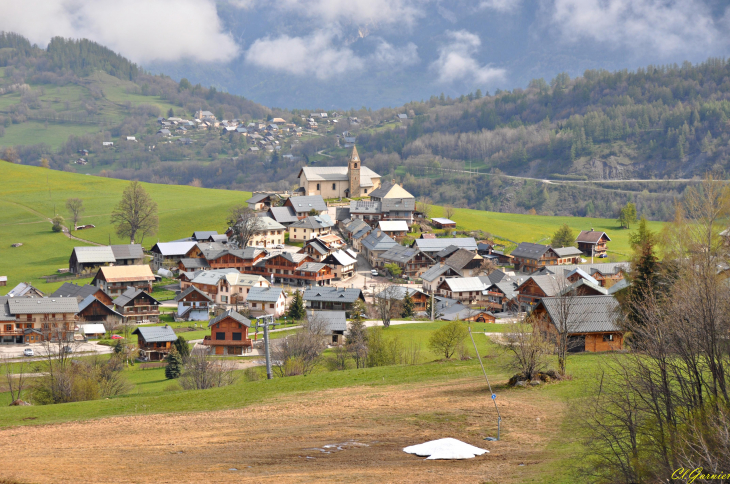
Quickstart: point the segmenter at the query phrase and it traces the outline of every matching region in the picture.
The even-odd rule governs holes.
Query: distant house
[[[310,215],[310,212],[314,211],[318,214],[327,210],[327,206],[322,196],[320,195],[314,195],[310,196],[290,197],[283,206],[292,208],[298,218],[302,219]]]
[[[304,290],[303,299],[308,309],[345,311],[349,314],[352,308],[353,303],[359,299],[365,302],[365,298],[362,291],[358,288],[320,287],[315,287]]]
[[[163,360],[171,350],[173,344],[178,338],[172,327],[167,325],[163,326],[140,326],[131,333],[138,336],[138,345],[140,352],[140,358],[151,361],[156,361]]]
[[[411,246],[417,248],[423,252],[433,257],[439,252],[452,245],[458,248],[460,248],[475,252],[477,249],[477,244],[475,239],[471,237],[466,238],[446,238],[424,239],[416,239]]]
[[[177,304],[177,318],[183,319],[187,321],[201,321],[209,319],[209,315],[213,301],[210,297],[193,286],[190,286],[175,297],[175,301]]]
[[[145,263],[145,256],[141,244],[120,244],[118,245],[111,245],[111,248],[114,255],[116,266],[125,265],[140,265]]]
[[[0,276],[0,286],[6,286],[7,284],[7,276]]]
[[[258,316],[266,314],[273,315],[278,318],[284,314],[286,303],[286,298],[283,290],[279,288],[269,287],[254,287],[249,291],[247,300],[251,313]]]
[[[196,241],[185,241],[181,242],[158,242],[151,248],[152,258],[151,265],[154,270],[157,270],[163,267],[173,267],[177,266],[180,260],[186,257],[186,255],[190,249],[196,245]]]
[[[422,291],[417,289],[403,286],[391,286],[388,290],[387,297],[394,299],[403,300],[408,293],[413,303],[413,308],[415,313],[425,312],[430,296]],[[374,295],[375,298],[380,298],[384,297],[383,292]]]
[[[209,241],[211,237],[218,235],[218,231],[196,231],[192,234],[191,239],[197,242]]]
[[[286,227],[273,219],[268,217],[259,217],[259,227],[255,234],[249,239],[248,244],[249,247],[270,247],[281,244],[284,244],[285,240]]]
[[[164,137],[168,137],[172,134],[170,130],[166,128],[161,128],[163,129],[158,130],[156,134],[161,136]]]
[[[155,280],[155,277],[148,265],[136,265],[134,266],[123,266],[101,267],[92,281],[92,285],[95,285],[103,290],[112,297],[121,295],[129,286],[152,293],[152,284]]]
[[[435,226],[439,229],[456,228],[456,222],[447,218],[432,218],[432,221]]]
[[[585,231],[581,231],[576,240],[580,251],[587,256],[594,256],[598,257],[602,254],[605,254],[607,250],[607,242],[612,241],[605,232],[599,231],[594,231],[592,227],[590,230]]]
[[[289,241],[305,241],[319,237],[330,233],[331,229],[331,225],[324,222],[319,216],[307,216],[288,226]]]
[[[110,147],[114,145],[114,143],[112,142],[102,142],[102,145],[105,147]]]
[[[89,296],[93,296],[105,305],[112,305],[112,298],[100,288],[96,286],[86,284],[82,285],[78,285],[68,282],[64,282],[58,289],[49,295],[49,297],[75,297],[79,303],[84,300]]]
[[[541,329],[554,336],[558,335],[557,324],[568,328],[568,350],[572,352],[598,352],[620,350],[623,346],[623,333],[618,324],[618,301],[610,295],[576,297],[571,299],[571,312],[566,316],[561,306],[565,304],[562,298],[548,297],[541,300],[537,305],[532,313]]]
[[[249,208],[256,211],[267,210],[271,207],[272,199],[273,194],[269,193],[256,193],[249,199],[246,202]]]
[[[337,345],[345,345],[345,334],[347,327],[346,315],[345,311],[310,311],[307,315],[308,319],[315,324],[321,324],[324,334],[328,341],[328,344]]]
[[[394,264],[400,268],[404,277],[417,277],[426,270],[434,263],[433,259],[416,248],[395,245],[378,256],[377,263],[378,267],[383,268],[387,265]]]
[[[272,207],[268,209],[267,215],[274,220],[279,223],[287,227],[292,224],[299,220],[296,213],[292,207],[283,206],[285,207]]]
[[[132,322],[137,323],[148,322],[155,323],[159,321],[159,312],[160,302],[143,290],[130,287],[114,300],[113,303],[115,310],[124,317],[125,322]]]
[[[408,118],[407,114],[403,113],[397,115],[397,119],[401,122],[406,121]]]
[[[104,324],[100,323],[91,323],[89,324],[83,324],[79,325],[79,333],[83,335],[86,338],[100,338],[104,336],[107,332]]]
[[[232,310],[228,310],[210,320],[208,327],[211,329],[211,335],[205,337],[203,341],[203,345],[208,346],[212,354],[220,356],[233,355],[241,355],[244,353],[251,352],[253,348],[253,342],[248,336],[248,331],[251,325],[251,321],[237,312]]]
[[[30,284],[30,283],[21,282],[8,292],[6,296],[10,297],[21,298],[40,298],[44,296],[44,293]]]
[[[216,117],[212,112],[203,110],[198,110],[194,115],[195,118],[200,120],[203,121],[216,121]]]
[[[456,277],[454,278],[448,278],[439,284],[438,288],[438,292],[445,297],[459,301],[472,302],[483,299],[483,292],[487,289],[488,285],[478,277]]]
[[[335,278],[341,280],[347,279],[354,276],[356,264],[356,258],[351,254],[344,250],[337,250],[326,256],[322,261],[324,263],[331,267]]]
[[[69,261],[69,271],[74,274],[79,274],[89,269],[94,269],[103,266],[116,263],[116,258],[112,249],[110,246],[91,246],[87,247],[75,247],[72,252]]]
[[[404,220],[382,220],[378,222],[378,228],[391,237],[398,241],[402,240],[408,233],[408,223]]]
[[[134,136],[126,136],[126,140],[128,141],[137,142],[136,137]]]
[[[372,266],[379,266],[378,259],[380,255],[398,245],[396,241],[381,231],[377,230],[369,233],[361,242],[362,251],[369,262]]]
[[[79,312],[77,313],[78,321],[83,322],[99,322],[103,327],[103,323],[108,323],[113,326],[123,322],[123,315],[113,309],[92,295],[89,295],[79,303]]]

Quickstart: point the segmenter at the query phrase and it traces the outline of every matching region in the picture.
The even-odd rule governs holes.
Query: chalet
[[[327,206],[322,196],[320,195],[313,195],[311,196],[303,196],[291,197],[284,203],[284,207],[288,207],[293,210],[299,220],[315,213],[318,215],[322,212],[327,211]]]
[[[121,295],[129,286],[152,293],[152,283],[156,279],[148,265],[135,265],[133,266],[123,266],[101,267],[92,281],[92,285],[95,285],[103,290],[112,297]]]
[[[73,340],[78,309],[78,304],[75,298],[18,297],[5,296],[0,298],[0,344],[6,344],[39,343],[43,341],[56,340],[69,341]]]
[[[132,287],[131,286],[113,301],[114,309],[123,316],[126,322],[147,323],[147,322],[158,323],[160,314],[159,307],[160,303],[158,301],[143,290]]]
[[[180,272],[191,272],[209,269],[211,268],[207,260],[201,257],[202,258],[185,258],[181,259],[178,263],[178,268]]]
[[[267,211],[267,216],[273,219],[277,222],[287,227],[292,224],[299,220],[296,213],[292,207],[284,206],[282,207],[272,207]]]
[[[141,360],[156,361],[163,360],[170,351],[174,343],[178,338],[172,327],[167,325],[163,326],[140,326],[131,333],[138,336],[138,346]]]
[[[204,249],[200,251],[200,255],[210,269],[227,269],[234,268],[241,272],[247,271],[251,270],[255,263],[264,258],[267,254],[265,250],[257,247],[247,247],[244,249]],[[191,267],[195,268],[195,264],[190,264]],[[201,245],[205,248],[205,243]]]
[[[375,226],[380,220],[401,220],[409,224],[413,222],[413,213],[415,210],[415,198],[399,185],[388,185],[373,191],[370,196],[370,200],[352,200],[350,203],[350,217],[362,219],[370,225]]]
[[[453,304],[440,310],[440,318],[438,319],[449,321],[468,321],[484,323],[496,323],[496,317],[490,312],[483,309],[466,307],[461,304]]]
[[[120,244],[118,245],[111,245],[111,248],[114,255],[116,266],[127,265],[141,265],[145,263],[145,257],[142,246],[139,244]]]
[[[485,297],[487,307],[492,311],[502,312],[511,311],[515,311],[519,308],[517,287],[518,283],[509,279],[490,284],[483,293]]]
[[[123,322],[123,315],[113,309],[98,299],[92,293],[79,303],[79,310],[77,314],[77,320],[81,322],[92,322],[107,323],[114,327]]]
[[[378,230],[371,233],[362,239],[361,245],[363,253],[366,258],[372,266],[378,266],[378,259],[380,255],[398,245],[392,238]]]
[[[13,297],[24,297],[29,298],[44,297],[44,293],[29,283],[22,282],[18,284],[6,294],[6,296]]]
[[[111,305],[113,298],[106,293],[100,288],[96,286],[85,284],[80,286],[73,283],[65,282],[55,291],[48,297],[75,297],[79,303],[91,295],[107,306]]]
[[[582,296],[605,295],[609,294],[609,290],[600,286],[597,282],[590,282],[589,280],[581,278],[561,289],[556,296],[568,296],[572,297],[577,296]]]
[[[280,282],[285,284],[308,285],[327,285],[334,276],[332,269],[325,264],[313,262],[311,258],[306,254],[284,252],[271,255],[258,262],[253,269],[253,273],[262,275],[266,277],[272,277],[276,282]]]
[[[273,315],[276,319],[284,314],[286,305],[286,297],[284,292],[281,288],[265,287],[253,287],[248,294],[248,304],[251,314],[260,315]]]
[[[362,165],[357,149],[353,146],[348,166],[336,167],[310,167],[306,166],[301,169],[298,175],[300,189],[306,196],[318,196],[326,198],[359,197],[366,196],[381,186],[380,175]]]
[[[211,336],[205,336],[202,344],[208,346],[211,353],[219,356],[232,355],[241,355],[252,351],[253,347],[253,342],[248,336],[248,332],[252,322],[237,312],[232,310],[228,310],[210,320],[208,327],[211,329]]]
[[[343,280],[351,278],[355,275],[356,265],[356,257],[344,250],[337,250],[326,256],[322,261],[331,268],[335,280]]]
[[[557,254],[558,258],[557,265],[573,264],[577,264],[581,262],[582,256],[582,252],[575,247],[564,247],[562,248],[553,248],[553,251]]]
[[[217,231],[196,231],[191,235],[191,240],[197,242],[201,242],[210,241],[212,237],[219,235]]]
[[[456,273],[462,277],[469,277],[478,276],[482,270],[485,259],[475,252],[464,249],[456,249],[449,257],[444,260],[445,265],[451,267]]]
[[[621,262],[617,263],[605,263],[557,266],[544,267],[538,274],[540,275],[547,274],[555,274],[567,278],[574,270],[579,269],[589,275],[603,287],[609,288],[618,282],[624,279],[624,274],[628,272],[630,268],[629,262]]]
[[[516,271],[531,273],[535,272],[546,265],[553,265],[557,259],[557,255],[549,246],[538,244],[522,242],[513,250],[511,255],[514,257],[514,265]]]
[[[249,247],[272,247],[276,245],[284,244],[285,240],[286,227],[283,225],[268,217],[259,217],[259,225],[254,235],[249,239],[248,244]]]
[[[182,319],[188,321],[201,321],[209,319],[209,315],[213,301],[210,297],[198,289],[194,286],[190,286],[175,297],[175,301],[177,305],[176,319]]]
[[[575,297],[571,301],[571,311],[565,316],[565,310],[561,310],[561,298],[546,297],[539,302],[532,313],[536,318],[537,323],[542,330],[554,336],[558,335],[557,326],[566,327],[569,335],[568,347],[570,352],[598,352],[620,350],[623,346],[623,333],[618,324],[618,302],[613,296],[607,295]]]
[[[409,230],[408,223],[404,220],[382,220],[378,222],[378,228],[392,238],[399,242],[407,236]]]
[[[543,298],[556,296],[559,292],[571,284],[559,276],[551,275],[532,275],[525,280],[517,287],[519,307],[521,311],[528,311],[535,306]]]
[[[438,292],[445,297],[459,301],[474,302],[482,299],[483,293],[488,286],[479,277],[457,277],[455,278],[446,278],[438,287]]]
[[[192,280],[189,285],[197,289],[212,299],[214,303],[223,304],[235,304],[245,302],[247,295],[251,287],[269,287],[269,282],[260,275],[242,274],[234,269],[216,269],[204,271],[196,275]]]
[[[347,330],[346,311],[329,311],[310,311],[307,315],[311,322],[316,320],[316,324],[322,324],[323,332],[328,341],[328,344],[337,345],[345,345],[345,333]]]
[[[91,246],[89,247],[74,247],[69,260],[69,271],[74,274],[78,274],[104,266],[117,263],[111,246]]]
[[[308,309],[345,311],[349,314],[352,308],[353,303],[359,299],[365,301],[364,295],[360,289],[354,288],[324,287],[306,288],[303,294],[303,299]]]
[[[256,211],[269,210],[272,206],[272,199],[275,195],[271,193],[255,193],[251,198],[246,201],[248,208]]]
[[[404,277],[417,277],[429,268],[434,263],[433,259],[416,248],[395,245],[379,255],[377,259],[377,266],[383,268],[389,264],[396,264],[401,270]]]
[[[313,261],[320,262],[324,260],[330,253],[334,252],[334,250],[329,248],[326,244],[322,242],[318,239],[312,239],[305,243],[305,245],[299,251],[299,253],[304,254],[310,257]]]
[[[607,252],[607,242],[612,241],[605,232],[599,231],[594,231],[592,227],[590,230],[581,231],[576,240],[579,250],[588,257],[599,257]]]
[[[424,239],[416,239],[411,246],[417,248],[432,257],[439,252],[452,245],[465,250],[476,252],[477,248],[476,240],[471,237],[466,238],[446,238]]]
[[[447,218],[432,218],[433,225],[438,229],[451,229],[456,228],[456,222]]]
[[[194,118],[203,121],[216,121],[216,117],[212,112],[203,110],[195,111]]]
[[[454,269],[442,262],[435,264],[421,275],[423,291],[430,294],[433,291],[437,291],[440,284],[447,278],[460,277],[460,276]]]
[[[3,287],[7,285],[7,276],[0,276],[0,286],[4,286]]]
[[[152,258],[151,265],[154,270],[162,268],[167,268],[176,267],[181,259],[185,258],[189,250],[196,245],[196,241],[181,241],[177,242],[158,242],[151,248]]]
[[[319,237],[331,233],[331,225],[325,222],[317,216],[308,216],[288,226],[289,241],[305,241]]]
[[[408,293],[413,303],[413,309],[415,313],[425,312],[428,304],[429,295],[417,289],[403,286],[391,286],[388,290],[389,292],[388,297],[399,300],[403,300]],[[374,295],[375,298],[380,298],[384,297],[383,292]]]
[[[478,241],[477,244],[477,253],[482,256],[491,255],[493,250],[494,250],[494,245],[491,243],[487,241]]]

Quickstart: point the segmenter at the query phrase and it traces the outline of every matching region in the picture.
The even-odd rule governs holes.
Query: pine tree
[[[290,306],[287,314],[292,320],[296,321],[304,319],[306,316],[306,311],[304,305],[302,294],[300,291],[296,291],[294,298]]]
[[[574,246],[575,242],[575,236],[571,228],[567,224],[563,224],[555,233],[551,241],[551,246],[555,248],[570,247]]]
[[[413,317],[414,313],[414,304],[410,294],[407,293],[403,300],[403,309],[400,317],[407,318]]]
[[[165,369],[165,375],[167,379],[175,379],[179,377],[182,372],[182,359],[175,346],[174,345],[167,357],[167,365]]]
[[[181,334],[175,342],[174,341],[174,346],[178,353],[180,357],[184,360],[188,358],[190,354],[190,348],[186,339],[182,335]]]

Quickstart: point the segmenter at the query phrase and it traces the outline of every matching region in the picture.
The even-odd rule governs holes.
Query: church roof
[[[308,182],[317,181],[348,181],[348,166],[342,167],[303,167],[298,176],[299,178],[303,174]],[[372,178],[380,178],[380,175],[376,173],[367,167],[361,165],[360,172],[360,187],[373,187]]]

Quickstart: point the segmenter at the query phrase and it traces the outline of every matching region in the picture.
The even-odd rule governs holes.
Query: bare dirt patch
[[[497,434],[494,412],[485,387],[471,379],[442,383],[380,387],[355,387],[288,396],[273,402],[236,410],[126,417],[0,430],[0,447],[12,450],[12,462],[0,475],[24,482],[54,483],[103,482],[128,483],[286,482],[502,482],[517,481],[525,465],[538,463],[549,457],[544,448],[562,419],[563,407],[540,396],[540,391],[506,392],[499,397],[503,418],[503,439],[498,442],[483,441],[484,436]],[[402,452],[403,447],[449,436],[491,451],[487,455],[461,461],[430,461]]]

